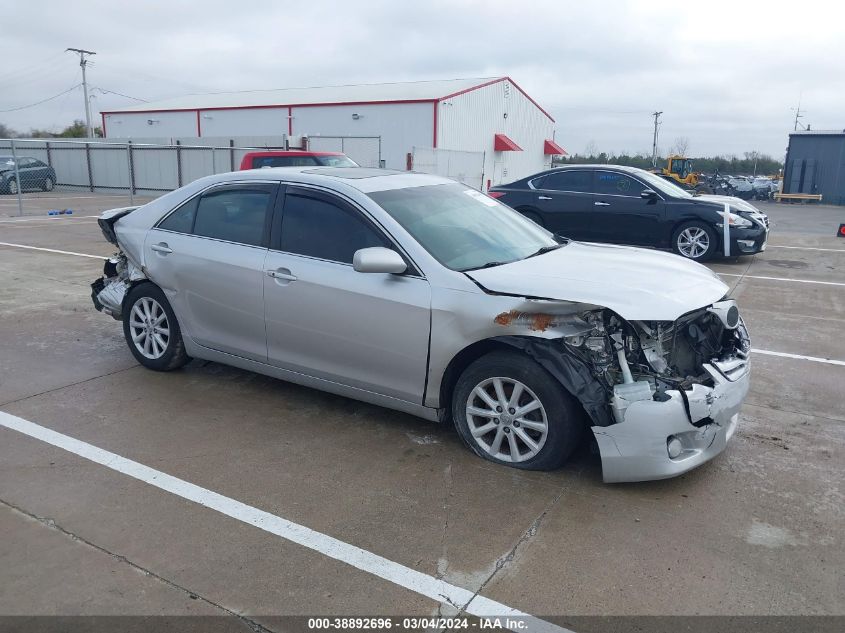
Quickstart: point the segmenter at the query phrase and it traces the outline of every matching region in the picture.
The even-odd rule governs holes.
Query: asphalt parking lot
[[[760,255],[710,264],[733,289],[753,338],[753,380],[737,435],[722,456],[689,474],[663,482],[603,485],[599,461],[586,444],[562,470],[549,473],[523,472],[487,464],[463,448],[455,432],[423,420],[220,365],[194,361],[183,370],[163,375],[139,367],[124,343],[120,324],[92,309],[89,285],[103,270],[98,257],[112,254],[91,214],[126,202],[92,196],[83,203],[55,195],[38,204],[83,207],[72,217],[49,218],[34,211],[22,219],[4,205],[0,213],[0,411],[148,467],[143,478],[127,475],[118,458],[91,459],[91,450],[60,438],[49,442],[0,425],[0,615],[238,615],[244,625],[276,629],[272,615],[436,615],[475,605],[494,605],[576,626],[556,616],[624,615],[845,615],[845,498],[845,399],[845,240],[834,237],[845,208],[759,204],[774,221],[768,250]],[[179,495],[161,488],[161,472],[200,488]],[[228,510],[195,501],[198,489],[225,496]],[[433,582],[444,587],[441,600],[427,588]],[[244,520],[255,509],[268,515]]]

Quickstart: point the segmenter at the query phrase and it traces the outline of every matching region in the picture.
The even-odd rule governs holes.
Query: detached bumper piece
[[[666,401],[644,400],[632,403],[625,412],[624,421],[608,426],[592,428],[600,449],[604,481],[609,483],[654,480],[673,477],[688,471],[711,459],[723,451],[736,430],[741,405],[749,389],[750,369],[747,361],[741,362],[705,364],[704,368],[713,379],[714,387],[696,384],[682,394],[679,390],[666,390]]]

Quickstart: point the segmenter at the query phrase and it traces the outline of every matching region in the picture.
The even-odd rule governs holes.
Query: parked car
[[[630,167],[606,165],[578,165],[545,171],[509,184],[491,188],[489,194],[551,231],[576,240],[625,244],[672,249],[676,254],[698,261],[704,261],[724,252],[723,237],[723,204],[689,192],[647,171]],[[734,255],[754,254],[765,249],[768,233],[768,220],[732,204],[729,219],[729,252]]]
[[[749,339],[735,302],[727,296],[728,287],[707,268],[667,253],[619,246],[586,244],[559,238],[498,201],[454,181],[433,175],[361,168],[306,168],[228,173],[206,177],[142,206],[109,210],[98,219],[105,238],[120,249],[91,287],[94,306],[121,321],[130,352],[145,368],[174,371],[193,358],[216,361],[435,420],[451,420],[469,449],[490,461],[525,469],[552,469],[563,463],[589,428],[597,440],[606,482],[667,478],[689,470],[722,452],[737,427],[738,413],[749,386]]]
[[[18,194],[19,185],[21,191],[36,189],[50,191],[54,188],[56,181],[56,174],[54,169],[36,158],[23,156],[17,156],[17,176],[15,166],[15,157],[8,155],[0,156],[0,192],[12,194]],[[16,180],[19,175],[20,183]]]
[[[240,170],[244,170],[277,167],[299,167],[316,166],[339,167],[357,167],[358,165],[344,154],[340,152],[318,152],[290,150],[286,151],[272,151],[252,152],[245,154],[241,162]]]

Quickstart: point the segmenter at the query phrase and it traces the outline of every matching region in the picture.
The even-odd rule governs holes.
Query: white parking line
[[[788,249],[807,250],[845,253],[845,248],[837,249],[839,248],[826,248],[816,247],[794,246],[788,246],[768,244],[766,248],[781,248]]]
[[[759,354],[802,360],[842,366],[845,366],[845,361],[833,359],[794,354],[782,352],[752,348],[751,352]]]
[[[845,283],[841,282],[835,282],[789,278],[776,277],[729,273],[724,273],[713,271],[720,276],[725,276],[742,277],[748,279],[755,279],[779,281],[803,283],[827,285],[840,286],[845,286]]]
[[[456,586],[340,540],[185,481],[108,451],[5,412],[0,412],[0,425],[64,450],[150,485],[317,552],[441,603],[456,607],[472,615],[483,617],[487,616],[524,618],[527,624],[526,631],[541,631],[572,632],[495,601],[477,595],[472,591]]]
[[[35,217],[13,218],[0,220],[0,223],[8,224],[12,224],[34,222],[40,221],[43,222],[47,221],[52,222],[56,222],[60,220],[70,220],[93,219],[97,219],[99,215],[69,215],[47,216],[45,212],[44,216]]]
[[[77,256],[82,257],[99,259],[101,260],[108,259],[108,257],[61,250],[17,244],[13,243],[0,242],[0,246],[4,246],[38,251],[49,252],[59,254]]]

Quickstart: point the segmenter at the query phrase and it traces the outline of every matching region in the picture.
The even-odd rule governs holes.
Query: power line
[[[120,96],[137,101],[147,103],[150,101],[136,97],[135,97],[121,93],[116,91],[105,89],[98,87],[92,86],[92,91],[97,90],[105,94],[112,94]]]
[[[5,113],[18,111],[30,108],[47,102],[57,98],[70,92],[78,88],[81,84],[76,84],[69,89],[62,92],[31,104],[26,105],[13,108],[0,110],[0,113]]]

